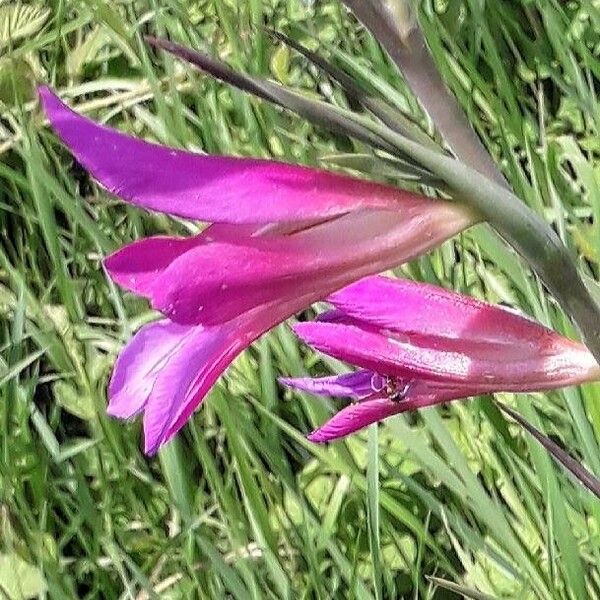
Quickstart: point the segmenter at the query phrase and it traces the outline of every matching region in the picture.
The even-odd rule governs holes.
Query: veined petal
[[[340,375],[315,378],[308,377],[300,378],[279,378],[280,383],[289,387],[317,395],[336,397],[344,397],[358,399],[362,399],[384,389],[385,387],[385,379],[376,373],[366,370],[360,370],[355,372],[347,373]]]
[[[150,295],[153,306],[175,321],[188,324],[201,323],[209,325],[226,321],[255,306],[291,296],[312,294],[311,302],[365,275],[386,269],[411,259],[443,241],[471,224],[470,218],[454,206],[426,201],[419,206],[415,203],[400,206],[398,212],[370,211],[349,214],[291,235],[271,237],[250,237],[199,245],[177,258],[157,277]]]
[[[412,378],[452,386],[466,386],[478,388],[480,393],[486,391],[535,391],[575,384],[598,377],[598,367],[592,355],[582,346],[555,334],[548,344],[533,350],[531,345],[524,348],[517,345],[469,344],[428,336],[395,333],[388,330],[378,330],[368,323],[364,329],[358,321],[346,323],[338,321],[332,322],[323,321],[296,324],[294,330],[306,343],[325,353],[362,368],[408,379]]]
[[[245,323],[230,323],[223,326],[205,328],[201,326],[190,327],[178,347],[177,352],[172,354],[162,367],[157,375],[150,395],[145,406],[143,422],[146,454],[154,454],[160,446],[170,439],[198,406],[224,370],[231,362],[246,346],[243,332],[239,328],[244,327]],[[181,413],[187,416],[177,425]]]
[[[382,420],[394,415],[474,395],[480,392],[474,388],[461,388],[431,387],[423,382],[418,382],[408,388],[407,396],[399,401],[393,401],[388,398],[376,398],[349,405],[341,410],[322,426],[308,436],[308,440],[319,443],[332,441],[348,435],[371,424]]]
[[[153,454],[176,434],[199,405],[218,378],[237,355],[263,333],[306,304],[308,299],[300,296],[290,301],[259,307],[229,322],[212,327],[181,325],[165,320],[147,325],[135,335],[119,356],[109,389],[110,402],[109,413],[122,418],[132,416],[144,408],[145,453]]]
[[[351,404],[339,411],[328,421],[322,426],[310,434],[308,438],[311,442],[322,443],[332,441],[346,436],[372,424],[401,412],[399,408],[401,403],[395,403],[385,397],[377,399]]]
[[[127,201],[152,210],[210,222],[246,223],[267,223],[283,221],[308,221],[330,217],[365,208],[393,210],[399,204],[421,196],[387,186],[325,171],[271,161],[196,154],[143,141],[98,124],[74,112],[46,87],[42,86],[39,91],[45,111],[54,129],[82,165],[109,191]]]
[[[182,340],[190,328],[164,320],[145,325],[134,335],[119,355],[115,364],[108,389],[109,405],[107,411],[110,415],[120,418],[130,418],[143,409],[152,391],[156,379],[161,370],[172,356],[177,352]]]

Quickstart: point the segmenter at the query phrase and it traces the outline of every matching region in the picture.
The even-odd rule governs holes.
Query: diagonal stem
[[[420,28],[415,20],[413,27],[407,26],[403,32],[388,5],[393,2],[406,3],[411,0],[342,0],[380,43],[398,67],[415,95],[457,158],[475,169],[483,175],[501,185],[508,187],[506,181],[468,121],[464,112],[453,95],[449,91],[441,78],[429,51]]]
[[[590,491],[600,499],[600,481],[574,458],[549,437],[544,434],[525,419],[518,413],[503,403],[496,401],[497,406],[531,434],[550,454],[556,462],[560,464],[568,471],[582,484]]]

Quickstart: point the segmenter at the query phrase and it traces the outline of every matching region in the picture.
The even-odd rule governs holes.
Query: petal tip
[[[318,321],[306,321],[304,322],[297,322],[290,326],[295,335],[297,336],[305,342],[310,344],[310,340],[315,329],[319,327]]]
[[[144,454],[149,457],[152,457],[156,455],[158,451],[162,446],[164,442],[161,437],[151,436],[144,436]]]
[[[117,392],[112,394],[109,386],[108,394],[109,398],[109,402],[106,411],[108,416],[122,420],[127,420],[131,419],[140,413],[144,409],[144,404],[136,401],[132,401],[132,397],[127,398],[127,396]]]
[[[57,111],[66,107],[62,101],[49,85],[42,84],[37,86],[37,93],[44,112],[52,124],[54,125],[54,121]]]
[[[323,432],[321,428],[319,428],[312,432],[306,436],[307,440],[313,443],[322,444],[326,443],[335,439],[329,436]]]

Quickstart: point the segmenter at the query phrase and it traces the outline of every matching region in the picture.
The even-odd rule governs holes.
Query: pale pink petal
[[[110,192],[132,203],[149,209],[204,221],[238,223],[268,223],[282,221],[308,221],[330,217],[365,208],[392,208],[421,196],[391,187],[329,172],[271,161],[201,155],[145,142],[96,123],[74,112],[46,87],[41,86],[39,92],[46,113],[53,127],[81,164]]]
[[[361,370],[355,372],[332,376],[317,378],[303,377],[305,378],[279,378],[280,383],[289,387],[310,393],[318,395],[337,397],[345,397],[357,399],[362,399],[375,393],[385,388],[385,378],[371,371]]]
[[[210,389],[224,370],[246,345],[241,331],[236,328],[244,324],[231,323],[224,326],[208,327],[197,326],[189,328],[189,334],[182,339],[177,351],[161,369],[157,375],[151,393],[145,406],[143,422],[146,454],[153,454],[170,438],[169,429],[174,423],[182,410],[192,413],[202,401]]]
[[[152,391],[156,378],[169,359],[178,352],[181,341],[190,328],[164,320],[145,325],[137,332],[120,353],[115,364],[108,390],[109,404],[107,411],[110,415],[121,418],[128,418],[133,416],[144,408],[146,402]]]

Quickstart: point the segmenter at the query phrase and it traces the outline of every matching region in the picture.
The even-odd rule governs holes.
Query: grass
[[[362,76],[426,128],[431,128],[379,46],[333,1],[308,5],[297,0],[230,2],[225,0],[108,2],[95,0],[53,2],[3,29],[6,8],[20,4],[0,1],[0,325],[2,332],[0,381],[0,597],[99,598],[457,598],[600,598],[600,504],[566,476],[534,441],[506,420],[488,397],[392,419],[383,426],[324,448],[305,441],[304,434],[330,413],[326,402],[280,389],[275,377],[343,368],[300,347],[286,326],[277,327],[237,360],[181,435],[153,460],[141,455],[139,423],[125,424],[106,418],[105,384],[116,354],[132,332],[153,317],[145,303],[116,289],[103,274],[99,259],[126,242],[156,232],[190,234],[196,226],[126,207],[96,187],[46,128],[32,94],[32,80],[49,82],[82,111],[123,130],[168,144],[215,153],[272,157],[307,164],[324,164],[323,158],[366,148],[192,72],[141,44],[140,34],[157,33],[216,52],[242,71],[266,75],[346,107],[345,95],[285,48],[273,44],[260,26],[308,31],[338,48]],[[424,11],[422,24],[439,68],[518,195],[553,224],[591,282],[598,279],[600,256],[600,75],[599,10],[594,2],[453,0]],[[397,272],[515,307],[562,332],[574,335],[566,317],[516,255],[482,225]],[[600,393],[596,384],[552,393],[501,397],[600,476]]]

